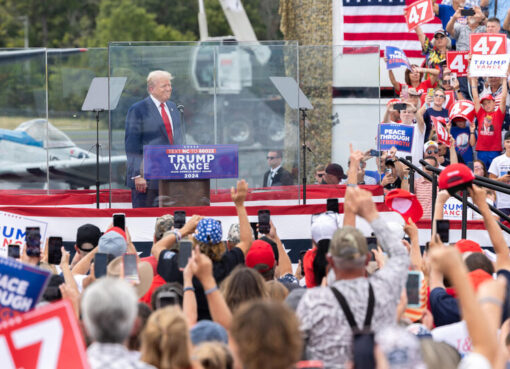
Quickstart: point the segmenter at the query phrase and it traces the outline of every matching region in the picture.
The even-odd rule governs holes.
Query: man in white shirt
[[[506,184],[510,184],[510,131],[505,133],[504,140],[504,145],[505,153],[493,159],[488,171],[489,173],[489,178],[502,182]],[[497,191],[497,197],[496,202],[497,208],[506,214],[510,216],[510,195],[505,194]]]

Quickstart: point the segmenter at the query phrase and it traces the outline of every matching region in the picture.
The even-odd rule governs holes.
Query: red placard
[[[443,108],[450,110],[451,107],[455,101],[455,92],[452,90],[447,90],[449,91],[444,91],[445,95],[445,103],[443,104]]]
[[[469,53],[468,51],[447,51],[447,66],[452,72],[457,73],[457,77],[463,77],[468,75],[469,63],[468,57]]]
[[[432,117],[431,115],[431,119],[433,123],[437,136],[438,143],[439,142],[443,143],[448,147],[450,146],[449,133],[446,126],[446,122],[445,118],[441,117]]]
[[[474,33],[473,33],[470,36],[470,53],[473,54],[486,55],[507,54],[507,47],[506,36],[503,34]]]
[[[409,31],[413,30],[419,25],[427,23],[434,19],[435,15],[434,16],[432,1],[430,0],[419,0],[409,5],[406,9],[406,20],[408,27]]]
[[[82,337],[70,301],[63,300],[38,309],[36,309],[0,323],[0,356],[3,369],[11,369],[22,368],[27,369],[50,368],[63,369],[68,368],[89,369]]]

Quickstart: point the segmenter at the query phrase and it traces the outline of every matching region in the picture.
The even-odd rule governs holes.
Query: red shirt
[[[313,262],[317,253],[317,248],[315,247],[312,249],[307,251],[303,258],[303,268],[305,272],[305,280],[307,288],[312,288],[318,286],[318,285],[315,280],[315,277],[313,271]]]
[[[478,137],[476,145],[476,151],[502,151],[501,136],[502,127],[504,119],[504,115],[498,107],[494,112],[488,113],[481,107],[476,115],[478,122]]]

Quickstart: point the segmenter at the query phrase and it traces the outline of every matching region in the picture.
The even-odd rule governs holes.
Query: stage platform
[[[29,225],[40,226],[43,237],[52,236],[60,236],[64,238],[66,248],[70,249],[74,243],[77,228],[84,223],[92,223],[104,230],[109,225],[113,214],[121,212],[126,214],[126,223],[136,247],[145,256],[149,255],[152,242],[156,217],[179,210],[185,210],[187,216],[197,214],[222,220],[224,238],[231,224],[237,221],[236,211],[230,198],[230,190],[211,191],[211,206],[205,207],[131,209],[129,190],[113,190],[112,195],[112,207],[109,209],[109,191],[101,191],[101,209],[96,209],[96,198],[95,191],[82,190],[53,192],[49,196],[45,191],[3,190],[0,193],[0,252],[5,252],[6,245],[11,242],[22,243],[25,227]],[[245,205],[251,222],[256,222],[259,209],[270,209],[271,218],[293,262],[297,262],[300,250],[310,247],[310,227],[311,215],[325,211],[327,198],[339,198],[339,211],[343,214],[343,199],[346,187],[341,185],[312,185],[307,187],[307,206],[299,203],[301,188],[297,186],[266,189],[250,189]],[[403,224],[402,217],[385,206],[383,198],[383,190],[381,186],[361,186],[373,193],[378,210],[385,219]],[[468,221],[468,238],[479,242],[482,246],[490,247],[491,243],[482,221]],[[421,220],[418,224],[420,232],[420,242],[423,246],[430,238],[431,220]],[[461,221],[451,220],[450,240],[460,239],[461,231]],[[358,219],[357,224],[366,236],[370,236],[372,229],[364,220]]]

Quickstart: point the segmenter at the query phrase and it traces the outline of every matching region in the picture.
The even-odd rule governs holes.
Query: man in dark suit
[[[264,174],[263,183],[263,187],[278,186],[282,186],[293,185],[294,180],[290,172],[289,172],[282,167],[282,151],[269,151],[267,157],[268,162],[270,169]]]
[[[147,78],[147,89],[150,96],[132,105],[128,111],[126,119],[125,138],[125,147],[127,158],[127,166],[126,185],[132,189],[132,202],[133,208],[158,206],[158,180],[145,180],[141,169],[143,162],[143,146],[148,145],[179,145],[184,143],[183,133],[181,129],[180,115],[175,103],[169,101],[172,91],[171,81],[173,77],[169,72],[159,70],[150,72]]]

